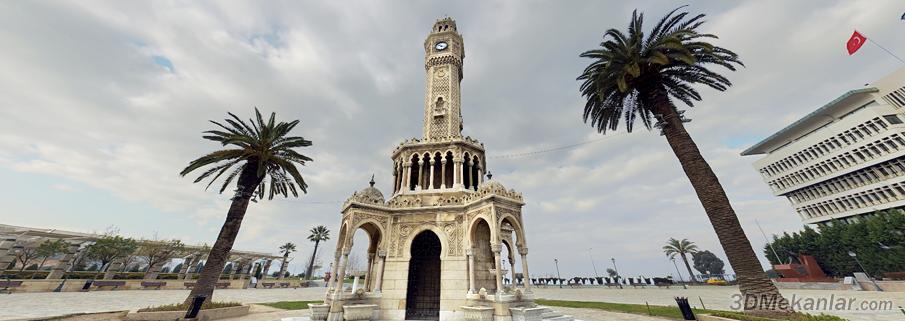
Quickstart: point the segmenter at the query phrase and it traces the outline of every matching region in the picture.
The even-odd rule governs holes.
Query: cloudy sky
[[[498,156],[553,148],[603,137],[581,121],[582,104],[575,78],[588,62],[577,55],[597,45],[606,28],[624,28],[633,8],[646,12],[652,21],[677,5],[671,1],[602,1],[344,2],[100,2],[0,1],[0,196],[0,223],[81,231],[102,231],[113,225],[128,236],[178,238],[191,243],[213,242],[229,204],[228,199],[177,175],[187,162],[219,146],[201,139],[200,133],[229,111],[248,118],[255,105],[284,119],[301,119],[297,132],[315,143],[303,152],[316,160],[303,170],[311,191],[298,199],[260,202],[250,208],[235,248],[273,252],[285,241],[301,244],[300,259],[309,256],[313,244],[304,240],[310,227],[322,224],[337,230],[340,203],[376,173],[378,187],[387,193],[392,189],[390,151],[400,140],[421,135],[424,76],[422,42],[434,20],[447,14],[455,18],[467,44],[463,86],[464,133],[484,141],[493,178],[524,193],[531,270],[535,274],[554,273],[553,258],[559,258],[562,275],[593,275],[591,253],[601,274],[614,257],[624,275],[662,275],[676,272],[659,249],[669,237],[688,238],[724,257],[703,210],[664,139],[653,132],[609,133],[606,138],[563,151],[516,158]],[[757,157],[739,157],[740,151],[848,90],[861,87],[903,65],[871,44],[849,57],[843,46],[854,29],[904,56],[902,1],[776,1],[698,1],[688,9],[710,15],[703,29],[721,36],[718,44],[738,52],[748,67],[729,75],[735,86],[724,93],[704,90],[705,101],[687,113],[693,120],[687,127],[720,178],[757,252],[765,244],[754,219],[769,233],[799,230],[802,224],[786,200],[774,197],[751,166]],[[321,249],[328,259],[334,246],[332,240]],[[304,258],[290,268],[299,273]]]

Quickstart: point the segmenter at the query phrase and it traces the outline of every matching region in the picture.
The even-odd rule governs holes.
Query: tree
[[[39,245],[37,249],[38,258],[41,258],[40,264],[38,266],[37,270],[41,269],[49,258],[64,253],[68,249],[69,245],[68,243],[60,239],[50,241],[52,240],[46,240]],[[31,278],[34,278],[35,274],[34,272],[31,276]]]
[[[689,263],[687,255],[696,253],[698,251],[696,245],[692,242],[686,239],[678,240],[674,238],[670,238],[666,245],[662,249],[669,259],[674,259],[676,255],[680,256],[684,263],[690,276],[691,282],[696,282],[696,279]]]
[[[329,240],[329,230],[324,226],[320,225],[311,229],[308,238],[309,241],[315,242],[314,248],[308,267],[306,271],[306,280],[310,280],[313,274],[314,270],[314,266],[318,248],[320,242],[323,241]]]
[[[616,130],[623,119],[628,132],[632,131],[634,122],[639,119],[646,129],[659,128],[676,156],[698,197],[738,278],[739,288],[744,297],[763,296],[775,298],[777,302],[787,302],[765,274],[717,177],[684,127],[684,123],[688,121],[673,101],[679,101],[690,107],[702,99],[695,86],[703,85],[723,92],[732,84],[727,78],[709,69],[713,64],[733,71],[742,64],[737,54],[727,49],[706,42],[717,36],[696,31],[703,23],[704,14],[689,17],[688,12],[678,12],[681,7],[670,12],[653,27],[646,38],[643,29],[644,15],[634,11],[626,34],[616,29],[607,30],[599,48],[584,52],[579,56],[595,60],[579,76],[581,94],[586,100],[583,118],[603,134],[608,130]],[[783,307],[774,307],[770,313],[785,313]]]
[[[38,248],[32,245],[35,245],[30,243],[28,244],[24,244],[22,248],[15,251],[14,257],[16,262],[17,262],[21,265],[20,272],[25,270],[29,262],[39,257]]]
[[[227,125],[211,120],[219,129],[205,131],[203,138],[231,147],[215,151],[190,162],[188,166],[180,172],[181,177],[204,167],[210,167],[195,179],[195,183],[211,177],[208,187],[225,173],[229,171],[219,191],[223,193],[234,179],[237,179],[237,189],[217,239],[210,251],[207,261],[197,283],[185,301],[188,305],[195,296],[204,295],[211,301],[215,285],[232,248],[251,199],[256,196],[262,200],[269,184],[269,200],[278,194],[288,198],[289,192],[297,198],[299,189],[305,194],[308,187],[295,164],[303,165],[313,160],[293,149],[311,146],[312,142],[303,138],[287,135],[299,124],[298,120],[277,123],[273,112],[266,123],[259,112],[255,107],[256,120],[251,120],[247,123],[231,113],[225,121]]]
[[[128,257],[134,253],[138,247],[138,242],[133,239],[120,236],[107,234],[97,240],[87,248],[86,257],[92,260],[99,261],[102,268],[98,272],[105,272],[109,269],[112,262],[116,260]]]
[[[296,251],[296,244],[289,242],[279,247],[280,253],[284,254],[281,263],[280,269],[277,275],[280,276],[284,275],[288,267],[289,258],[289,254]]]
[[[156,265],[173,258],[184,252],[185,246],[179,239],[165,240],[155,240],[150,240],[142,241],[137,253],[144,258],[148,266],[146,272],[151,272],[151,270]]]
[[[607,275],[612,278],[614,278],[618,277],[618,273],[613,269],[611,268],[607,268],[606,271]]]
[[[716,256],[716,255],[709,251],[705,250],[706,251],[699,251],[692,254],[692,256],[694,263],[694,268],[702,274],[721,275],[725,273],[724,268],[724,262]]]

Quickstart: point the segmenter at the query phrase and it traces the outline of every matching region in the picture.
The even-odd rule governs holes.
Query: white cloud
[[[422,42],[433,20],[445,14],[455,17],[465,38],[467,54],[463,90],[465,133],[486,142],[493,178],[524,193],[534,272],[552,272],[552,257],[558,256],[564,273],[591,273],[584,249],[593,247],[599,261],[613,256],[631,274],[669,273],[673,268],[658,248],[670,237],[688,238],[722,256],[714,233],[684,174],[662,137],[638,127],[632,134],[609,133],[605,140],[553,153],[510,159],[491,156],[540,150],[601,137],[581,121],[581,99],[574,79],[587,62],[576,55],[595,46],[606,28],[625,26],[631,9],[638,5],[653,20],[675,5],[665,0],[626,4],[489,2],[457,4],[369,3],[350,6],[336,2],[259,6],[240,3],[66,3],[0,2],[0,58],[6,63],[0,74],[0,167],[34,175],[60,177],[107,193],[96,197],[112,197],[153,208],[156,217],[99,217],[88,207],[73,207],[67,215],[79,215],[79,230],[97,230],[112,224],[137,233],[159,232],[161,237],[187,236],[194,242],[212,242],[228,205],[228,199],[176,175],[188,161],[218,147],[199,138],[209,119],[223,119],[227,110],[248,118],[253,105],[287,118],[303,120],[297,132],[315,142],[306,152],[316,160],[303,170],[312,190],[300,199],[252,204],[236,247],[273,252],[288,240],[303,245],[292,268],[300,272],[312,247],[304,238],[314,224],[337,229],[339,205],[325,202],[344,200],[376,173],[379,187],[387,193],[391,187],[389,153],[400,140],[421,135],[424,78]],[[720,35],[719,43],[740,53],[748,67],[730,75],[736,86],[724,93],[704,90],[705,100],[687,114],[694,120],[687,127],[720,178],[757,252],[763,243],[754,218],[770,233],[800,229],[800,222],[785,200],[773,197],[750,165],[755,159],[737,156],[742,146],[727,146],[729,141],[751,144],[844,92],[887,73],[896,63],[879,50],[865,50],[849,58],[842,46],[854,27],[899,53],[905,50],[895,30],[901,22],[887,13],[902,9],[896,1],[777,1],[696,4],[688,9],[711,14],[706,29]],[[325,264],[332,260],[332,240],[318,249]],[[15,221],[45,227],[46,222],[17,217]],[[155,64],[154,56],[170,61],[172,71]],[[65,191],[75,184],[52,185]]]

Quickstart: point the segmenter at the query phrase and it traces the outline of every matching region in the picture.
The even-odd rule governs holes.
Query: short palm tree
[[[319,242],[329,240],[329,231],[326,227],[321,225],[313,228],[310,231],[311,234],[308,236],[308,240],[315,242],[315,246],[306,272],[306,280],[310,280],[313,273],[314,260],[315,260],[318,248]]]
[[[288,267],[289,255],[297,250],[296,244],[289,242],[279,247],[280,253],[284,254],[281,262],[281,266],[277,276],[281,279],[284,278],[286,270]]]
[[[577,79],[581,82],[580,90],[586,101],[582,118],[604,135],[607,130],[616,130],[623,120],[628,133],[632,131],[634,122],[638,120],[648,129],[659,128],[679,161],[698,197],[738,278],[739,288],[743,295],[764,295],[782,299],[777,289],[765,274],[717,177],[684,127],[684,123],[688,121],[674,102],[679,101],[690,107],[702,98],[696,87],[702,85],[721,91],[726,90],[732,83],[726,78],[708,68],[715,65],[733,71],[742,64],[737,55],[731,51],[707,42],[718,37],[697,30],[704,22],[704,15],[689,16],[687,12],[677,13],[681,7],[664,16],[646,36],[642,28],[644,17],[635,10],[626,33],[616,29],[607,30],[598,48],[584,52],[579,56],[594,59]]]
[[[679,255],[683,261],[688,271],[692,282],[697,282],[688,260],[687,255],[696,253],[698,250],[697,246],[692,242],[686,239],[678,240],[674,238],[670,238],[666,245],[661,248],[670,259],[674,259],[676,255]]]
[[[217,239],[211,249],[196,285],[185,302],[189,304],[194,296],[205,295],[211,301],[215,284],[229,256],[250,201],[256,197],[262,200],[267,194],[269,200],[277,195],[298,197],[298,191],[307,192],[307,185],[296,165],[304,165],[313,159],[299,153],[294,149],[311,146],[312,142],[301,137],[288,135],[299,123],[298,119],[288,122],[276,122],[274,112],[266,122],[255,107],[256,119],[245,122],[230,112],[224,124],[215,121],[211,121],[218,129],[205,131],[203,138],[219,143],[226,148],[215,151],[190,162],[188,166],[179,173],[184,176],[200,168],[209,167],[193,182],[197,183],[210,177],[209,188],[222,174],[227,174],[219,191],[221,194],[236,180],[237,189]]]

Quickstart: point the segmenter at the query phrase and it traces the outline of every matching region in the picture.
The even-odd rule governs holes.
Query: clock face
[[[448,46],[449,45],[445,42],[441,41],[441,42],[436,43],[435,47],[436,49],[441,51],[446,49]]]

